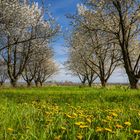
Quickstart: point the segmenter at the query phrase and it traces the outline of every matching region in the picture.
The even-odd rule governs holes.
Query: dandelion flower
[[[125,122],[123,123],[127,126],[131,126],[131,123],[129,122]]]
[[[88,128],[88,126],[86,125],[80,125],[79,127],[83,129],[84,128]]]
[[[79,114],[80,119],[81,118],[85,118],[87,116],[85,115],[81,113],[82,114]]]
[[[66,130],[66,128],[62,126],[61,129],[62,130]]]
[[[124,127],[123,126],[118,124],[116,124],[116,128],[120,129]]]
[[[112,120],[112,116],[107,116],[107,120],[111,120],[110,121]]]
[[[71,114],[75,117],[79,116],[75,113]]]
[[[85,125],[85,122],[76,122],[75,125],[80,126],[81,125]]]
[[[104,119],[102,121],[105,123],[109,122],[108,121]]]
[[[113,112],[110,114],[114,117],[117,117],[119,115]]]
[[[80,134],[75,137],[79,140],[82,140],[83,138],[84,137]]]
[[[9,132],[13,132],[15,130],[13,128],[9,128],[7,129]]]
[[[61,138],[60,134],[59,136],[57,136],[53,139],[56,140],[60,140]]]
[[[88,118],[85,120],[89,123],[91,123],[93,121],[89,118]]]
[[[68,114],[66,114],[66,115],[67,117],[71,119],[74,119],[76,117]]]
[[[108,132],[112,132],[112,129],[108,128],[104,128],[104,130]]]
[[[133,132],[136,134],[140,134],[140,130],[134,130]]]
[[[99,127],[97,127],[96,130],[96,132],[102,132],[103,130],[103,128]]]

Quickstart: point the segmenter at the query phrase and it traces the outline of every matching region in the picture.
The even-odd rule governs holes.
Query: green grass
[[[85,87],[86,88],[72,87],[45,87],[43,88],[16,88],[18,89],[6,88],[0,89],[0,140],[77,140],[119,140],[123,140],[140,139],[140,90],[131,90],[124,87],[110,87],[110,89],[91,88]]]

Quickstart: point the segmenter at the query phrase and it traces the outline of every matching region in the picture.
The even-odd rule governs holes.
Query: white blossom
[[[84,15],[87,10],[88,10],[87,7],[82,4],[77,4],[78,14],[80,15]]]

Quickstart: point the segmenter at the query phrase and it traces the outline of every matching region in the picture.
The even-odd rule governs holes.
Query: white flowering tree
[[[46,82],[46,80],[48,80],[51,76],[55,75],[58,71],[58,67],[57,66],[52,59],[45,59],[44,62],[43,60],[41,64],[40,62],[39,68],[38,68],[35,76],[34,81],[37,87],[40,83],[40,86],[44,85],[42,84]]]
[[[88,60],[91,50],[90,51],[88,47],[88,52],[86,47],[84,47],[85,41],[85,36],[83,36],[77,32],[73,32],[70,36],[72,37],[66,37],[67,43],[68,47],[69,45],[68,52],[68,60],[66,61],[66,65],[67,69],[71,71],[73,75],[77,76],[80,80],[83,85],[87,82],[90,87],[92,86],[92,84],[97,77],[97,74],[95,72],[94,67]],[[89,66],[90,64],[90,68]]]
[[[97,77],[96,73],[87,65],[88,64],[84,62],[87,60],[84,60],[80,57],[82,57],[81,55],[77,55],[79,52],[75,49],[73,47],[73,50],[70,50],[69,53],[68,62],[67,60],[66,65],[67,69],[71,71],[73,75],[78,77],[80,80],[83,86],[84,85],[85,85],[86,82],[88,82],[88,84],[91,88],[92,84]]]
[[[84,5],[78,5],[78,11],[80,16],[82,16],[83,22],[83,26],[87,28],[88,30],[92,31],[94,30],[103,32],[108,35],[112,37],[111,40],[112,41],[119,46],[119,50],[121,50],[121,54],[123,59],[123,64],[129,80],[130,86],[130,87],[134,89],[138,88],[138,82],[140,78],[140,47],[139,43],[140,25],[140,1],[138,0],[99,0],[101,1],[95,0],[87,0]],[[136,41],[138,43],[133,43]]]
[[[1,14],[0,21],[0,38],[1,42],[0,43],[0,47],[1,53],[7,65],[8,69],[8,73],[12,86],[16,86],[17,81],[21,75],[24,70],[29,58],[30,58],[31,54],[33,51],[37,46],[45,43],[48,44],[49,42],[55,35],[58,32],[59,28],[54,22],[54,21],[49,18],[50,19],[44,19],[44,12],[45,10],[41,7],[38,6],[38,3],[32,3],[29,5],[26,1],[22,2],[18,1],[19,0],[10,1],[5,0],[0,2],[0,16]]]
[[[41,87],[42,85],[46,80],[57,72],[57,67],[53,60],[53,52],[51,48],[47,46],[38,46],[38,48],[37,46],[35,50],[34,48],[34,52],[33,52],[28,60],[27,64],[26,65],[23,73],[22,74],[23,79],[26,81],[28,87],[30,87],[33,81],[34,81],[36,86],[38,86],[40,83]]]
[[[87,69],[89,69],[97,75],[100,80],[103,87],[105,87],[108,80],[116,68],[120,65],[121,55],[120,56],[121,53],[119,49],[118,50],[118,45],[113,42],[111,36],[108,35],[101,31],[97,30],[91,30],[90,27],[85,24],[85,22],[84,18],[80,15],[72,16],[75,33],[74,34],[73,41],[69,41],[71,42],[75,42],[77,43],[73,43],[71,46],[74,51],[69,53],[73,53],[72,60],[74,57],[75,56],[80,56],[81,58],[79,63],[81,64],[81,62],[89,68]],[[82,5],[82,7],[80,4],[80,7],[79,11],[82,15],[84,10],[88,10]],[[92,20],[92,16],[87,18],[91,18],[90,20],[91,22]],[[90,22],[86,23],[90,26]],[[75,61],[75,63],[77,62],[76,58],[73,62]],[[82,9],[82,13],[81,12]]]

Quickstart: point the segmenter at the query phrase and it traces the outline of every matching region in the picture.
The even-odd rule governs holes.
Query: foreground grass
[[[14,89],[1,89],[0,92],[0,140],[77,140],[104,140],[106,139],[111,140],[140,139],[140,90],[131,90],[124,88],[99,89],[91,88],[67,87],[46,87],[44,88],[34,88],[28,89],[24,88]]]

